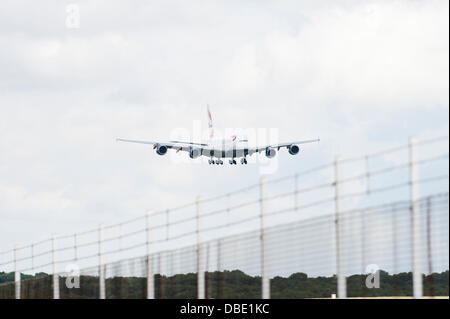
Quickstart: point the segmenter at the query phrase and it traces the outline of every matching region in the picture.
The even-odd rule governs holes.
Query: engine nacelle
[[[201,154],[201,150],[199,149],[194,148],[190,148],[189,153],[190,158],[193,159],[194,159],[200,156]]]
[[[159,155],[164,155],[166,154],[168,149],[167,146],[161,145],[159,145],[156,149],[156,153]]]
[[[290,145],[288,148],[289,152],[291,155],[295,155],[299,153],[299,149],[300,150],[298,146],[294,144]]]
[[[269,158],[273,158],[276,154],[276,150],[272,148],[268,148],[270,147],[266,148],[265,155]]]

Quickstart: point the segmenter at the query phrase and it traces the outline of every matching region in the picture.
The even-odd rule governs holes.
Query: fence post
[[[217,281],[217,296],[216,298],[218,299],[223,297],[223,275],[221,261],[221,252],[222,254],[221,247],[221,239],[218,239],[217,244],[217,268],[218,272]]]
[[[418,169],[416,161],[416,155],[417,142],[415,138],[410,138],[409,143],[409,159],[410,181],[411,221],[412,225],[412,246],[413,280],[413,294],[414,298],[422,298],[423,294],[423,288],[421,266],[421,236],[420,213],[420,205],[418,202],[419,197],[418,178]]]
[[[431,217],[432,212],[431,201],[431,196],[427,196],[426,207],[426,222],[427,250],[427,254],[428,272],[429,276],[428,285],[429,287],[428,292],[429,296],[434,296],[433,277],[432,253],[431,231]]]
[[[370,170],[369,157],[367,154],[365,157],[365,161],[366,179],[366,194],[369,195],[370,191]]]
[[[226,229],[227,235],[229,234],[230,230],[229,228],[230,224],[230,194],[229,192],[226,196],[226,206],[227,204],[226,213],[227,224]]]
[[[264,218],[265,213],[264,204],[266,181],[266,177],[261,175],[260,182],[260,231],[261,253],[261,266],[262,288],[262,299],[270,299],[270,279],[268,276],[267,265],[266,261],[265,238],[264,230],[265,226],[265,222]]]
[[[203,252],[201,240],[200,235],[201,235],[200,230],[200,205],[199,203],[200,199],[201,198],[197,197],[196,202],[196,224],[197,246],[197,299],[205,299],[205,271],[203,263]]]
[[[78,234],[74,233],[74,262],[77,263],[78,259],[78,254],[77,239],[77,235]]]
[[[337,294],[339,299],[346,298],[346,291],[347,293],[346,285],[346,281],[343,261],[342,254],[341,240],[340,236],[341,230],[341,224],[339,219],[340,211],[339,174],[339,157],[336,157],[334,162],[335,180],[334,184],[335,192],[335,230],[336,252],[337,276]]]
[[[146,230],[147,236],[146,240],[147,254],[147,299],[154,299],[154,281],[153,264],[153,260],[151,254],[151,234],[150,230],[151,226],[150,221],[151,212],[148,212],[146,218]]]
[[[32,272],[34,272],[34,244],[31,244],[31,264]]]
[[[294,208],[296,212],[298,208],[298,173],[296,173],[294,177]]]
[[[53,236],[51,240],[52,242],[52,261],[53,281],[53,299],[58,299],[60,298],[59,291],[59,277],[57,273],[55,256],[56,252],[56,243],[55,236]]]
[[[170,225],[169,220],[169,209],[166,209],[165,213],[166,228],[165,226],[166,230],[166,239],[165,239],[167,243],[169,240],[169,229]]]
[[[105,289],[105,277],[103,261],[102,255],[103,251],[102,247],[103,227],[103,225],[100,225],[98,231],[98,254],[99,260],[98,258],[99,268],[99,295],[100,299],[104,299],[106,298]]]
[[[20,271],[18,271],[17,258],[17,246],[15,246],[13,251],[14,257],[14,265],[15,283],[15,298],[17,299],[21,299],[21,278]]]

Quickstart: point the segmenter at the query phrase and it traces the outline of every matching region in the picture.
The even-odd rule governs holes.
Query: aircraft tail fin
[[[209,137],[211,140],[214,136],[214,131],[212,117],[210,110],[209,105],[207,105],[208,124],[209,130]]]

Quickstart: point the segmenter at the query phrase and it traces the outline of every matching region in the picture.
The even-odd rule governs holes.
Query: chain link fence
[[[448,296],[449,243],[448,204],[448,136],[419,141],[411,140],[409,144],[360,157],[336,159],[329,164],[277,179],[263,177],[259,183],[222,195],[209,198],[198,198],[193,202],[182,206],[147,214],[118,224],[104,225],[84,231],[52,237],[42,241],[0,252],[0,298],[308,298],[398,296]]]

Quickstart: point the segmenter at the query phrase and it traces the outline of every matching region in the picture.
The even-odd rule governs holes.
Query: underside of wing
[[[162,150],[167,149],[173,149],[177,151],[189,151],[194,148],[201,148],[207,145],[207,144],[198,143],[186,142],[177,141],[163,142],[150,141],[136,140],[124,139],[118,138],[117,141],[123,142],[134,143],[150,145],[152,145],[154,149],[158,149]]]
[[[307,140],[291,142],[286,143],[274,144],[256,147],[251,149],[254,150],[256,152],[260,152],[264,150],[271,149],[276,149],[278,150],[283,147],[289,148],[297,145],[318,142],[321,140],[319,139],[314,139],[310,140]]]
[[[176,141],[164,142],[147,141],[139,140],[122,139],[118,138],[117,141],[142,144],[152,145],[153,147],[159,155],[165,155],[168,149],[172,149],[178,151],[176,152],[183,151],[189,152],[189,155],[192,159],[201,156],[220,158],[228,157],[229,158],[236,158],[248,156],[264,151],[266,152],[266,156],[271,157],[275,156],[276,150],[280,150],[280,148],[285,147],[288,149],[290,154],[294,155],[299,152],[298,144],[306,144],[321,141],[318,139],[308,140],[293,142],[267,145],[255,147],[249,147],[227,148],[225,149],[212,147],[208,144],[200,143]]]
[[[125,139],[117,138],[116,141],[132,143],[137,143],[141,144],[154,145],[158,144],[158,142],[146,141],[139,140],[135,140]]]

